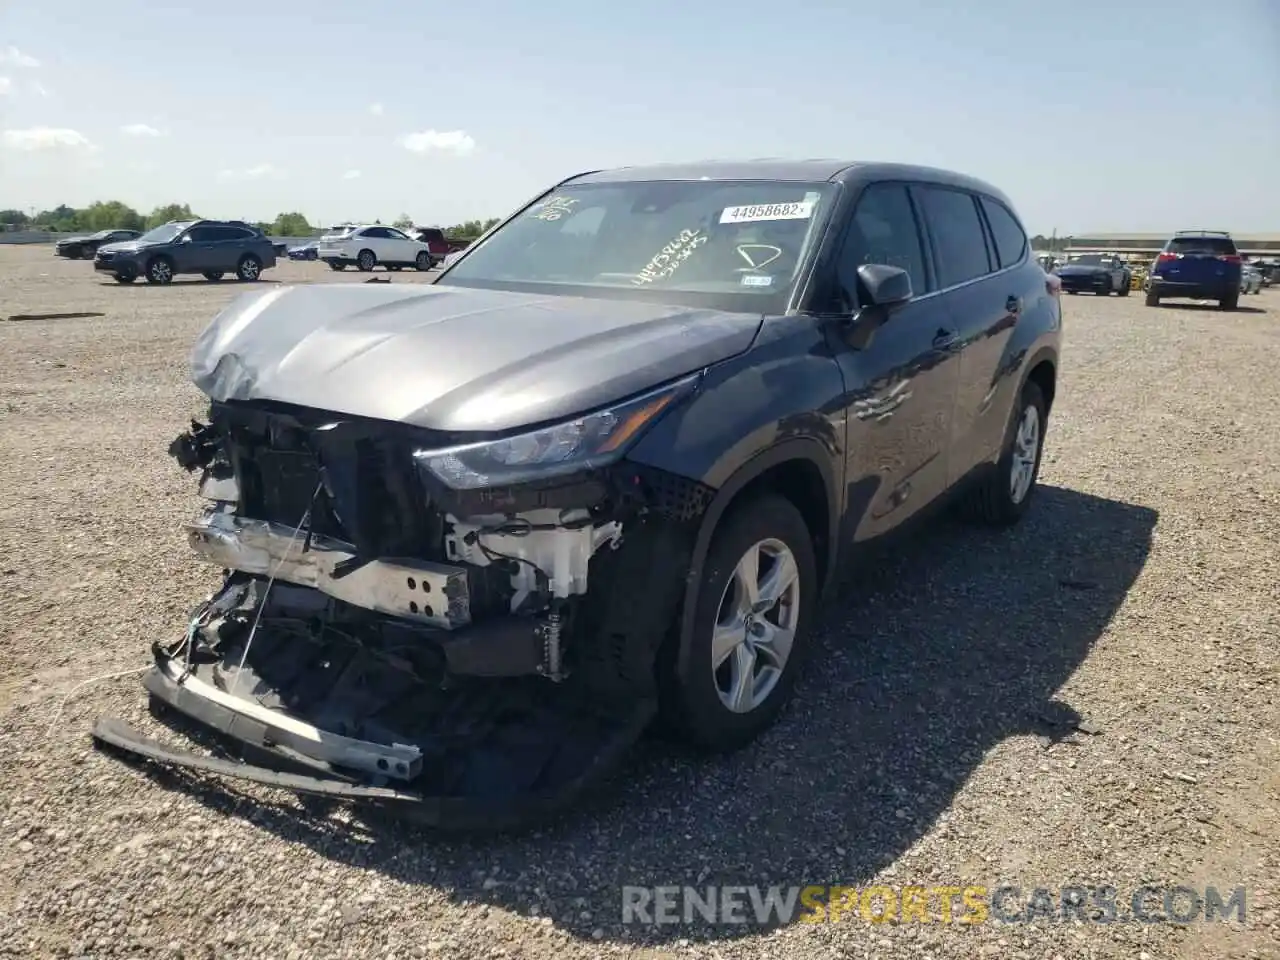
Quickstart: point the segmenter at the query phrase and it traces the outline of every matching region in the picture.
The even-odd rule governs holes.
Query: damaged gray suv
[[[213,756],[164,746],[109,718],[98,722],[95,740],[136,756],[309,792],[386,802],[435,824],[496,826],[550,811],[610,770],[656,716],[686,741],[715,751],[743,747],[772,723],[791,695],[809,644],[816,602],[865,546],[958,497],[974,516],[993,525],[1015,523],[1031,504],[1056,383],[1061,321],[1058,279],[1041,271],[1008,198],[984,182],[939,170],[873,163],[759,161],[624,169],[583,174],[560,183],[500,224],[448,266],[436,284],[284,286],[239,297],[200,335],[191,358],[194,382],[210,399],[208,418],[175,440],[170,453],[199,479],[206,510],[187,530],[192,549],[225,572],[222,583],[171,642],[158,644],[146,687],[162,714],[181,715],[217,732],[238,754]]]

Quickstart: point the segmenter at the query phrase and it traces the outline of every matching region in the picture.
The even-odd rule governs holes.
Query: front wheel
[[[261,269],[261,263],[255,256],[247,255],[240,260],[237,266],[236,274],[238,279],[243,282],[253,282],[259,280]]]
[[[119,272],[114,275],[116,282],[123,284],[131,284],[137,280],[137,274],[130,272]]]
[[[431,254],[426,251],[420,251],[415,258],[415,269],[419,271],[427,271],[433,266]]]
[[[676,667],[664,711],[683,735],[705,750],[723,752],[746,746],[774,722],[792,694],[803,659],[808,628],[817,594],[817,570],[811,533],[798,509],[789,500],[770,494],[735,508],[715,535],[702,573],[690,647],[683,667]]]
[[[148,264],[146,270],[146,277],[149,283],[162,285],[169,284],[173,279],[174,273],[172,264],[165,258],[157,257]]]
[[[1009,526],[1019,521],[1028,508],[1036,488],[1047,419],[1047,408],[1043,394],[1036,382],[1028,381],[1024,386],[1012,413],[1002,454],[993,471],[983,478],[966,505],[968,514],[974,519],[991,526]]]

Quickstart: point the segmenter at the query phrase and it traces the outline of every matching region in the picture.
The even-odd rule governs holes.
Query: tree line
[[[146,215],[119,201],[94,202],[83,209],[62,205],[30,215],[16,209],[0,210],[0,229],[88,233],[111,229],[147,230],[173,220],[200,219],[187,204],[169,204],[156,207]],[[304,237],[318,232],[323,226],[314,226],[299,212],[280,213],[272,222],[258,221],[254,225],[269,235],[288,237]],[[474,239],[498,221],[498,217],[485,220],[469,220],[459,224],[439,228],[450,238]],[[416,225],[407,214],[402,214],[393,224],[402,228]]]

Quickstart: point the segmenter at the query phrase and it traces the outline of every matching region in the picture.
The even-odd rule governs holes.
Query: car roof
[[[1008,198],[991,184],[960,173],[932,167],[890,162],[831,159],[790,159],[765,158],[744,160],[717,160],[624,167],[587,172],[568,179],[565,183],[612,183],[675,180],[766,180],[802,182],[828,181],[854,184],[879,180],[906,180],[938,183],[989,194],[1008,203]]]

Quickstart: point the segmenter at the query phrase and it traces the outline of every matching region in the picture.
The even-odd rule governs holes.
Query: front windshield
[[[1084,255],[1073,258],[1070,262],[1073,265],[1104,265],[1104,257],[1101,255]]]
[[[142,235],[138,240],[148,242],[166,242],[174,239],[181,233],[185,226],[180,224],[171,224],[167,223],[156,227]]]
[[[455,285],[582,295],[633,296],[733,310],[764,310],[764,298],[781,298],[791,287],[835,188],[830,182],[710,181],[641,181],[563,186],[526,209],[454,265],[440,282]]]

